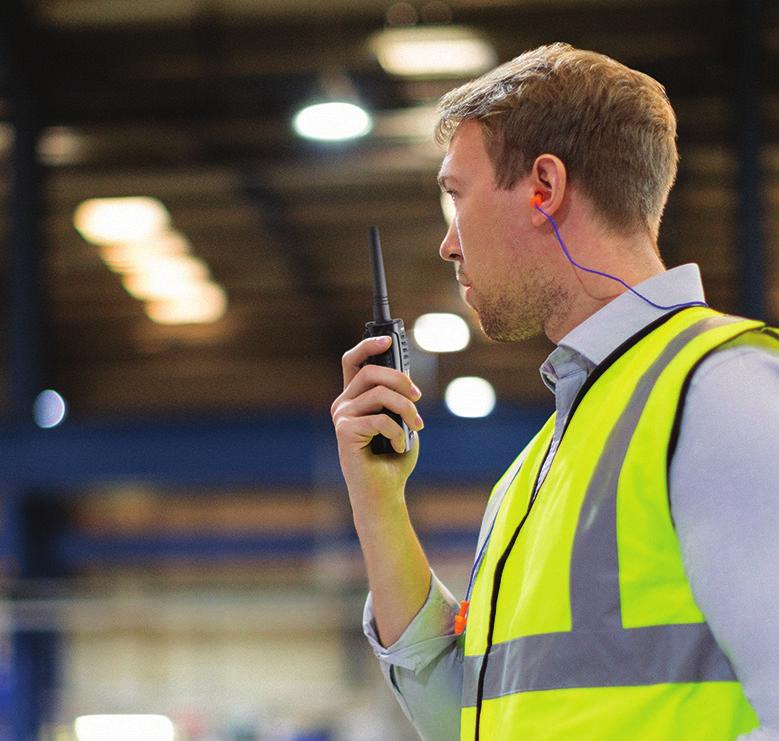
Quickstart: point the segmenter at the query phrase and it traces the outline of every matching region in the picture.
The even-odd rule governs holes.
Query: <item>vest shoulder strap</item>
[[[733,348],[747,346],[757,347],[770,352],[779,352],[779,329],[762,324],[749,328],[735,337],[726,341],[710,350],[699,358],[689,371],[683,383],[678,403],[668,447],[667,464],[667,472],[670,477],[670,468],[676,451],[686,399],[694,374],[706,360],[716,353]]]

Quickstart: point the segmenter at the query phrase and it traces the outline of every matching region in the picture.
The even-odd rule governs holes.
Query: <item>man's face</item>
[[[493,167],[485,146],[480,123],[467,120],[458,125],[439,173],[440,186],[454,199],[455,216],[439,250],[442,259],[455,263],[458,282],[465,287],[465,300],[478,314],[483,331],[492,339],[507,342],[525,339],[541,333],[556,301],[560,301],[559,290],[552,279],[532,225],[530,201],[532,190],[529,176],[517,182],[510,190],[500,189],[495,183]]]

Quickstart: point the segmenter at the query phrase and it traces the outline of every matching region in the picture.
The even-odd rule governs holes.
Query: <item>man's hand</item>
[[[400,493],[418,458],[418,442],[412,444],[412,450],[403,452],[404,438],[402,428],[382,410],[386,409],[400,415],[409,428],[418,432],[424,426],[414,403],[422,394],[408,377],[398,370],[364,363],[370,356],[380,354],[389,348],[392,338],[385,336],[364,340],[344,354],[342,361],[344,389],[330,407],[337,438],[341,466],[354,506],[356,498],[369,497],[373,499]],[[378,433],[388,438],[397,454],[372,454],[369,441]]]
[[[406,375],[397,370],[364,363],[369,357],[387,351],[392,340],[389,336],[365,339],[342,356],[344,391],[330,407],[338,441],[341,467],[348,487],[355,525],[362,549],[373,600],[373,610],[380,641],[385,646],[393,645],[425,602],[430,588],[431,573],[429,565],[411,524],[405,500],[405,483],[418,459],[418,435],[411,451],[403,452],[404,436],[401,427],[381,410],[397,413],[410,428],[418,432],[424,426],[415,405],[421,394]],[[375,455],[370,448],[370,440],[379,433],[391,440],[395,453]]]

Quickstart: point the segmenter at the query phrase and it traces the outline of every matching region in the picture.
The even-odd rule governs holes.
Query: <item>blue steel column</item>
[[[32,426],[32,403],[41,385],[41,242],[42,184],[36,149],[40,130],[34,52],[37,47],[28,14],[29,4],[18,0],[5,1],[0,12],[0,51],[9,111],[14,135],[9,177],[7,268],[8,314],[8,425],[18,436]],[[20,629],[11,622],[0,655],[0,728],[15,741],[34,741],[38,739],[53,687],[57,637],[51,633]],[[6,481],[1,489],[3,523],[0,532],[0,549],[6,557],[8,590],[4,600],[12,615],[14,595],[18,594],[20,581],[46,575],[35,554],[49,552],[47,532],[35,528],[27,514],[28,502],[26,486],[5,473]]]
[[[14,135],[10,173],[8,268],[9,326],[8,366],[10,415],[15,425],[32,425],[32,403],[41,387],[41,292],[40,269],[42,246],[41,234],[42,194],[41,172],[36,152],[39,135],[39,120],[33,79],[31,54],[32,38],[21,9],[16,12],[11,9],[5,13],[11,16],[4,24],[11,32],[11,38],[6,30],[4,41],[9,59],[8,69],[11,117]]]
[[[764,17],[762,0],[737,0],[731,4],[732,24],[731,37],[736,45],[734,51],[733,101],[736,107],[736,148],[738,159],[738,213],[740,228],[738,232],[739,242],[736,247],[741,257],[741,292],[739,298],[739,311],[750,318],[767,319],[766,280],[766,257],[763,229],[761,146],[762,142],[761,111],[761,35]]]
[[[54,720],[59,664],[57,660],[62,638],[54,630],[21,624],[14,626],[12,641],[14,680],[12,684],[14,701],[18,704],[13,710],[11,725],[16,740],[20,741],[38,741],[45,722]],[[65,574],[53,559],[54,545],[66,523],[64,513],[65,503],[56,498],[36,497],[28,493],[19,508],[18,531],[23,534],[18,549],[20,556],[19,580],[14,595],[24,599],[39,597],[35,585],[42,579],[60,578]]]
[[[48,714],[56,679],[58,636],[51,632],[20,627],[14,623],[14,599],[21,594],[22,586],[26,581],[41,576],[42,556],[48,549],[40,551],[44,538],[48,541],[49,537],[38,517],[30,517],[29,503],[20,491],[6,485],[0,492],[0,560],[3,575],[7,585],[3,591],[2,620],[0,627],[0,740],[5,741],[34,741],[38,739],[42,721]]]
[[[2,621],[0,629],[0,739],[14,739],[23,738],[20,734],[20,719],[24,712],[19,713],[19,656],[16,645],[16,638],[11,620],[11,612],[9,587],[2,589],[3,604],[0,614]],[[9,586],[18,575],[19,556],[21,552],[20,531],[18,517],[20,512],[19,499],[6,487],[0,491],[0,573]]]

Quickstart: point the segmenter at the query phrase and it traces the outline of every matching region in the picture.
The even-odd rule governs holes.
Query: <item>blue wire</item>
[[[644,296],[618,277],[607,273],[579,265],[571,256],[559,232],[558,226],[554,218],[539,206],[535,203],[534,206],[550,223],[554,231],[555,236],[569,262],[577,268],[583,271],[613,280],[619,283],[632,293],[653,307],[660,310],[670,310],[678,308],[697,306],[708,306],[707,302],[697,301],[675,304],[668,306],[659,305]]]
[[[580,270],[616,281],[636,296],[652,306],[660,310],[670,310],[678,308],[698,306],[708,306],[707,302],[697,301],[675,304],[668,306],[659,305],[644,296],[618,277],[607,273],[579,265],[571,256],[559,232],[558,226],[554,218],[539,206],[534,204],[535,208],[550,222],[557,240],[570,263]],[[472,567],[466,592],[465,600],[470,601],[475,576],[480,564],[485,550],[491,538],[497,517],[497,513],[475,560]]]

